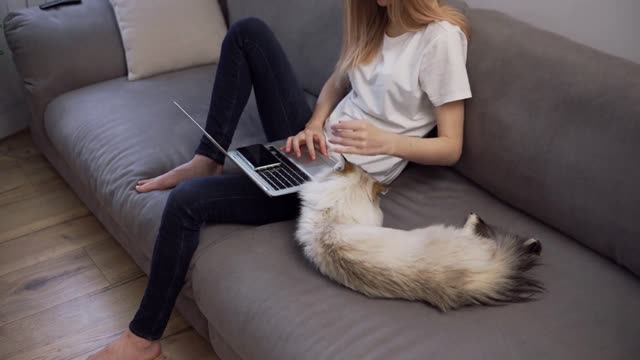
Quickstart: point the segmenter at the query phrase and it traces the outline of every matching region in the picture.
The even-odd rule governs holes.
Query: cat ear
[[[372,190],[372,197],[373,199],[377,199],[380,195],[386,193],[388,190],[388,186],[386,186],[386,185],[376,181],[373,185]]]
[[[339,173],[344,174],[348,174],[353,172],[356,170],[355,165],[345,159],[344,162],[344,164],[342,168],[339,172]]]
[[[538,240],[534,238],[530,238],[524,242],[524,247],[526,248],[527,252],[537,255],[541,255],[542,247],[541,242]]]
[[[464,226],[464,229],[472,234],[483,237],[487,238],[491,238],[493,232],[490,226],[485,223],[479,216],[472,212],[467,218],[467,220]]]
[[[467,218],[464,227],[465,230],[469,230],[473,233],[477,224],[479,223],[479,217],[474,213],[470,213]]]

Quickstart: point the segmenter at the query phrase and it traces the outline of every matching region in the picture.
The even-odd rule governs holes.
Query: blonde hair
[[[459,10],[447,5],[441,5],[439,0],[391,0],[386,7],[379,6],[375,0],[344,0],[344,33],[342,50],[336,69],[341,78],[345,77],[348,71],[359,65],[371,62],[379,52],[383,41],[385,30],[390,21],[399,24],[408,31],[417,31],[434,21],[444,20],[460,27],[467,37],[470,38],[470,26],[466,17]]]

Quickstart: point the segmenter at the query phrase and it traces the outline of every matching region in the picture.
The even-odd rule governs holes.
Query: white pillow
[[[115,12],[119,26],[127,61],[129,80],[135,80],[165,72],[217,62],[222,42],[227,30],[218,0],[110,0]]]

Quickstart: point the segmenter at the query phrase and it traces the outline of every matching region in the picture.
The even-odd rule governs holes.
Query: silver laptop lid
[[[191,120],[202,132],[225,156],[228,156],[228,152],[212,137],[208,134],[206,130],[200,126],[190,114],[185,110],[174,100],[173,103]]]

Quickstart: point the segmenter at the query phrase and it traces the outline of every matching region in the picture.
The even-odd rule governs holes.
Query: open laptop
[[[344,162],[341,156],[337,159],[327,157],[316,151],[316,160],[311,160],[305,145],[302,151],[302,156],[298,158],[280,151],[280,147],[286,145],[286,139],[266,144],[258,144],[227,151],[201,127],[187,111],[174,100],[174,103],[203,133],[212,143],[244,172],[268,195],[274,197],[297,192],[305,182],[324,176],[329,172],[343,168]]]

